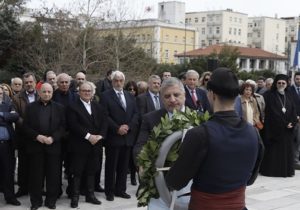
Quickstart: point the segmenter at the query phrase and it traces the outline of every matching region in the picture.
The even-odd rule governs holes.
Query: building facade
[[[276,18],[264,17],[249,17],[248,20],[249,20],[248,25],[248,46],[254,47],[280,55],[285,55],[285,38],[286,24],[284,20]]]
[[[234,49],[238,49],[239,55],[236,61],[237,66],[240,70],[249,72],[253,70],[255,71],[264,70],[268,69],[273,71],[276,73],[282,73],[286,74],[287,70],[286,66],[287,58],[286,56],[282,56],[256,48],[242,47],[226,45],[212,45],[205,48],[200,48],[192,51],[186,52],[186,55],[180,54],[177,55],[179,63],[183,63],[183,57],[189,61],[195,59],[202,57],[206,57],[214,53],[220,53],[224,47],[228,47]],[[207,70],[213,70],[212,68]]]
[[[204,47],[216,44],[223,43],[232,44],[242,46],[247,46],[247,30],[248,18],[247,14],[236,12],[230,9],[226,10],[208,11],[186,13],[186,23],[196,28],[199,34],[198,41],[200,45],[199,47]]]
[[[107,24],[99,28],[99,32],[104,36],[109,34],[113,34],[117,33],[121,31],[124,35],[124,37],[134,38],[136,41],[136,46],[143,48],[148,55],[153,57],[158,63],[167,63],[172,64],[177,63],[177,57],[175,57],[176,54],[181,53],[195,49],[198,44],[197,41],[197,33],[196,28],[188,27],[184,24],[173,24],[167,23],[157,19],[149,19],[145,20],[128,21],[117,25],[111,23]]]

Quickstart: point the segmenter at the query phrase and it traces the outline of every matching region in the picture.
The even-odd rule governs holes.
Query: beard
[[[278,88],[277,90],[280,94],[284,95],[284,92],[285,88]]]

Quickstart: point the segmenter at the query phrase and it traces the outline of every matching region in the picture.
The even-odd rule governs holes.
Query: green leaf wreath
[[[147,142],[143,147],[137,158],[137,162],[140,167],[144,170],[140,176],[140,184],[137,192],[138,206],[147,206],[151,198],[159,198],[159,194],[156,188],[155,183],[155,177],[157,173],[155,166],[155,163],[158,156],[159,150],[164,139],[173,133],[177,131],[183,130],[188,128],[192,126],[195,127],[208,120],[209,116],[208,111],[203,115],[199,115],[197,112],[186,107],[185,112],[177,112],[175,111],[171,121],[169,118],[167,113],[165,117],[161,118],[160,124],[154,127]],[[173,145],[166,158],[165,167],[171,166],[173,162],[177,159],[180,145],[181,141],[179,141]]]

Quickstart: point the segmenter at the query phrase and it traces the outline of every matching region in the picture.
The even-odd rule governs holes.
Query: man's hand
[[[91,134],[88,140],[89,140],[92,145],[94,145],[100,140],[103,138],[101,135],[93,135]]]
[[[50,145],[53,143],[53,138],[51,137],[47,137],[45,140],[45,144]]]
[[[128,133],[129,127],[128,125],[124,124],[120,126],[118,130],[118,134],[124,136],[122,135],[126,135]]]
[[[43,135],[38,135],[36,139],[38,139],[36,140],[43,144],[45,143],[46,140],[47,142],[47,137]]]
[[[293,128],[292,123],[289,123],[287,126],[287,128]]]

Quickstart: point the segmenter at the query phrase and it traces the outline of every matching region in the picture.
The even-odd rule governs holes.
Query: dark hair
[[[31,75],[36,83],[36,78],[34,73],[32,72],[27,72],[23,74],[23,80],[26,78],[30,77]]]
[[[251,87],[252,92],[252,96],[254,94],[255,90],[255,86],[251,84],[246,82],[247,83],[243,83],[241,86],[240,91],[241,96],[244,92],[244,91],[247,87]]]
[[[113,70],[111,70],[113,69],[109,70],[106,72],[106,76],[108,76],[112,74]]]
[[[300,72],[299,71],[295,73],[294,77],[298,75],[300,75]]]
[[[133,87],[134,91],[135,91],[135,95],[133,96],[137,96],[138,94],[138,90],[137,83],[134,81],[128,81],[125,86],[124,89],[125,90],[129,91],[129,88],[132,87]]]
[[[259,76],[257,80],[261,80],[265,81],[265,77],[261,76],[260,77]]]

